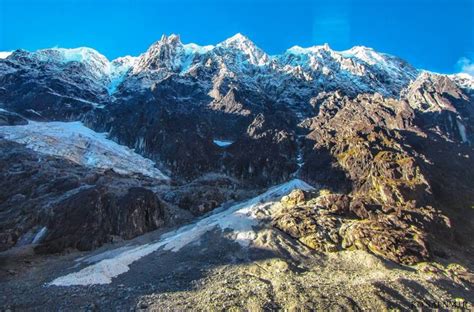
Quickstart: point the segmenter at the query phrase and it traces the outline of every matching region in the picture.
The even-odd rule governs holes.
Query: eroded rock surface
[[[429,259],[430,255],[427,244],[427,237],[422,224],[417,223],[415,218],[403,218],[404,212],[372,213],[353,204],[349,196],[341,194],[313,194],[299,190],[295,190],[288,196],[282,199],[282,209],[273,217],[273,225],[313,249],[325,252],[333,252],[344,249],[359,249],[368,251],[385,258],[396,262],[411,265]],[[425,220],[433,222],[443,220],[443,216],[435,216],[438,220]],[[290,199],[298,199],[294,201],[289,206]]]

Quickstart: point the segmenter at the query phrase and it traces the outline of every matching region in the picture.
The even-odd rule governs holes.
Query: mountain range
[[[97,285],[112,298],[123,298],[122,284],[134,285],[127,299],[118,299],[123,310],[132,306],[156,309],[165,301],[172,310],[182,303],[176,291],[197,292],[186,295],[201,310],[210,305],[208,291],[218,292],[219,287],[191,289],[177,285],[170,297],[160,297],[164,286],[155,281],[161,273],[144,274],[138,267],[151,269],[154,263],[173,267],[173,274],[184,274],[183,284],[205,280],[192,272],[212,266],[207,280],[219,286],[218,272],[235,281],[236,291],[222,294],[223,309],[237,307],[251,310],[252,304],[264,309],[293,309],[299,300],[283,296],[286,278],[304,289],[306,309],[324,308],[322,294],[312,294],[310,276],[319,268],[341,266],[357,275],[369,274],[369,258],[383,277],[363,277],[361,292],[327,303],[331,309],[384,308],[412,309],[403,296],[429,307],[415,289],[431,290],[435,304],[461,296],[466,304],[472,304],[474,228],[474,78],[467,74],[439,74],[415,68],[400,58],[362,46],[336,52],[327,45],[304,48],[295,46],[278,55],[269,55],[244,35],[238,34],[214,46],[183,44],[178,35],[163,36],[138,57],[124,56],[111,61],[92,48],[52,48],[31,52],[20,50],[0,54],[0,249],[10,270],[18,270],[17,260],[26,257],[41,269],[27,268],[28,275],[4,272],[4,286],[12,289],[5,300],[13,307],[21,307],[23,284],[33,286],[34,294],[23,307],[32,310],[41,296],[59,293],[63,286],[76,296],[54,296],[48,304],[60,308],[81,303],[80,298],[99,300],[98,307],[106,310],[111,301],[97,299],[97,295],[76,285]],[[274,290],[255,290],[255,296],[245,292],[245,273],[262,280],[269,277],[258,261],[268,261],[271,272],[283,272],[270,283]],[[329,280],[329,290],[353,288]],[[375,288],[381,294],[378,299],[364,300]],[[234,263],[260,267],[250,273]],[[81,268],[67,267],[73,257]],[[137,269],[141,280],[128,277]],[[393,284],[384,281],[383,276],[393,278]],[[392,271],[382,264],[397,266]]]

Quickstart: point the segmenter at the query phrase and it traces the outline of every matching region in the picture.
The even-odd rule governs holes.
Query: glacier
[[[151,160],[143,157],[127,147],[108,139],[105,133],[98,133],[86,127],[80,122],[39,122],[29,121],[28,125],[12,126],[0,126],[0,135],[9,140],[24,144],[29,148],[44,154],[61,157],[83,166],[104,169],[112,169],[117,172],[123,174],[141,174],[153,178],[163,180],[168,180],[170,179],[155,167],[155,163]]]

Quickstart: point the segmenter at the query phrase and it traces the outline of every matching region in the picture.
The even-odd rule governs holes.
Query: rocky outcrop
[[[59,252],[67,248],[72,248],[80,250],[90,250],[108,242],[112,242],[114,238],[129,239],[156,229],[164,225],[164,205],[153,192],[141,187],[130,187],[124,195],[117,194],[103,186],[90,188],[80,191],[57,204],[47,213],[51,215],[46,224],[47,232],[39,245],[34,249],[40,253],[50,253]]]
[[[222,174],[209,174],[198,178],[188,183],[181,185],[177,185],[170,190],[162,194],[163,199],[181,208],[189,211],[195,216],[201,216],[211,211],[225,203],[238,201],[243,199],[255,191],[246,189],[239,181]]]
[[[424,211],[418,209],[408,212],[401,209],[385,213],[374,211],[367,207],[361,207],[348,196],[341,194],[327,194],[326,190],[319,194],[295,190],[289,195],[282,198],[282,209],[273,217],[273,225],[301,242],[310,248],[325,252],[333,252],[344,249],[358,249],[365,250],[395,262],[409,265],[428,260],[431,256],[428,245],[428,237],[427,225],[431,223],[443,223],[447,226],[447,219],[440,213],[432,210]]]
[[[438,246],[444,242],[450,245],[466,235],[471,227],[464,217],[473,215],[470,210],[474,197],[471,191],[474,174],[468,164],[473,154],[468,135],[472,109],[469,95],[447,78],[425,75],[410,87],[407,98],[398,100],[385,98],[379,95],[362,94],[355,97],[346,96],[340,92],[322,93],[311,100],[316,116],[303,122],[302,126],[311,131],[306,137],[305,155],[321,155],[319,162],[309,157],[301,169],[301,176],[322,188],[341,194],[329,199],[325,197],[317,198],[314,203],[326,209],[296,208],[274,222],[277,226],[314,248],[324,250],[334,250],[340,248],[354,248],[367,250],[399,263],[411,264],[427,259],[430,255],[430,246]],[[301,225],[303,229],[291,225],[296,220],[306,220]],[[341,196],[350,196],[350,204],[343,200]],[[342,212],[344,218],[335,217]],[[423,108],[424,103],[432,108]],[[464,172],[460,176],[454,172]]]

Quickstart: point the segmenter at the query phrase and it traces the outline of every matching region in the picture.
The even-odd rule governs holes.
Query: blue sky
[[[444,73],[457,72],[464,66],[465,71],[473,67],[474,51],[474,0],[345,0],[341,1],[263,0],[213,0],[201,1],[183,0],[25,0],[0,0],[0,52],[20,48],[31,50],[56,46],[65,47],[89,46],[96,49],[111,59],[128,54],[138,55],[163,34],[178,33],[184,43],[215,44],[239,32],[245,34],[269,54],[277,54],[294,45],[309,46],[326,43],[336,50],[344,50],[356,45],[363,45],[404,58],[417,67]]]

